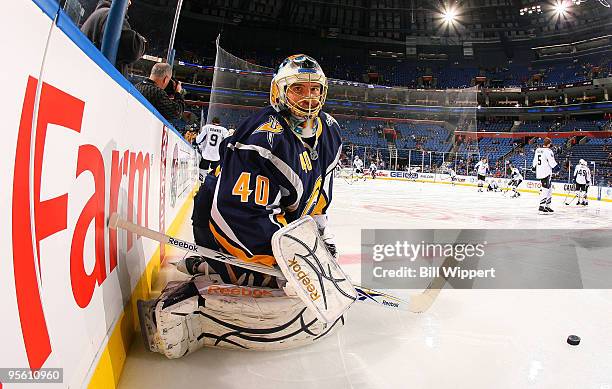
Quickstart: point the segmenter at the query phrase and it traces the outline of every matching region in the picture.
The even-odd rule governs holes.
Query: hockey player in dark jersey
[[[326,212],[332,199],[333,171],[340,157],[341,141],[338,124],[330,115],[321,112],[327,93],[327,80],[317,61],[305,55],[295,55],[286,59],[277,70],[271,84],[270,105],[243,121],[232,136],[222,141],[220,149],[220,164],[214,173],[207,175],[195,198],[192,218],[195,241],[199,245],[228,253],[244,261],[271,266],[276,264],[272,246],[272,234],[288,224],[310,214],[315,220],[328,254],[337,256],[336,248],[328,234]],[[191,279],[174,284],[163,291],[159,298],[138,302],[139,319],[146,347],[172,358],[183,356],[204,346],[266,350],[290,348],[314,342],[342,325],[344,318],[340,317],[331,324],[317,319],[311,309],[283,283],[268,275],[200,257],[188,257],[177,264],[179,270],[194,275]]]
[[[288,58],[279,66],[271,83],[270,100],[271,105],[259,111],[243,122],[223,148],[220,166],[216,174],[207,176],[206,181],[196,196],[192,219],[196,243],[206,247],[227,252],[245,261],[273,266],[275,262],[271,246],[271,238],[275,231],[304,215],[312,215],[331,253],[336,255],[336,248],[326,231],[327,219],[326,212],[332,198],[333,171],[340,157],[341,141],[338,124],[332,116],[321,111],[327,94],[327,80],[319,64],[311,56],[295,55]],[[212,261],[207,264],[222,276],[225,282],[238,283],[242,280],[251,284],[274,286],[275,282],[262,274]],[[188,271],[193,274],[202,271],[205,259],[193,257],[185,262]]]

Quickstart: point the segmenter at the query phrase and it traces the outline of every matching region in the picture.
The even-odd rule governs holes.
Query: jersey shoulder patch
[[[265,146],[262,141],[264,138],[271,150],[274,147],[275,137],[283,134],[284,129],[278,119],[278,118],[273,115],[269,115],[266,121],[266,117],[262,118],[262,123],[257,126],[250,136],[250,140],[255,143],[263,143],[259,145]]]
[[[325,121],[328,126],[330,126],[334,125],[339,126],[336,120],[329,114],[325,112],[323,112],[323,113],[325,117]]]
[[[261,132],[275,134],[279,134],[283,132],[283,128],[276,117],[270,115],[267,120],[258,126],[253,133],[254,134]]]

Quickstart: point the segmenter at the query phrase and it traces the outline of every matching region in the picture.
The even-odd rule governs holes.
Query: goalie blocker
[[[272,247],[276,261],[287,281],[287,286],[292,289],[305,305],[313,311],[320,320],[329,323],[333,322],[343,314],[357,298],[357,292],[348,278],[327,248],[322,238],[319,234],[316,222],[309,216],[305,216],[278,230],[272,237]]]

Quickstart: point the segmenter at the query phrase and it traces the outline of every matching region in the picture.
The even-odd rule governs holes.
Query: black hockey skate
[[[538,210],[540,213],[544,213],[545,214],[549,213],[549,212],[548,208],[541,206],[540,206]]]
[[[177,269],[178,270],[186,274],[193,275],[201,274],[203,272],[198,269],[201,264],[206,262],[204,258],[200,256],[190,256],[176,263]]]
[[[547,206],[546,209],[547,212],[549,213],[553,213],[554,211],[553,209]]]

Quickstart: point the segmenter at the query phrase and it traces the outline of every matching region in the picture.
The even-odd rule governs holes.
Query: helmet
[[[356,160],[360,159],[358,155],[355,155],[354,159]]]
[[[270,96],[270,102],[272,106],[277,112],[288,111],[294,116],[299,119],[311,119],[316,117],[324,104],[326,98],[328,85],[326,77],[321,67],[312,57],[302,54],[289,56],[280,64],[275,73],[271,83]],[[309,95],[305,95],[297,101],[290,101],[287,96],[287,91],[291,88],[293,84],[306,82],[317,83],[322,87],[319,96],[313,97]],[[308,102],[308,107],[304,108],[301,102]]]
[[[587,165],[587,163],[584,159],[580,159],[579,164],[582,165]]]

